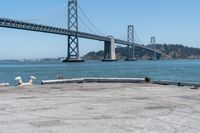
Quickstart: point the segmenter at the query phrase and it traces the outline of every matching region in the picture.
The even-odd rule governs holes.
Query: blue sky
[[[177,43],[192,47],[196,47],[200,48],[200,18],[199,16],[200,10],[199,6],[200,2],[199,0],[78,0],[79,4],[89,18],[100,31],[107,35],[112,35],[117,38],[126,39],[127,24],[133,24],[139,37],[137,41],[148,45],[151,36],[156,36],[157,43]],[[0,43],[1,47],[0,52],[0,59],[21,59],[25,58],[29,59],[33,58],[56,57],[62,57],[67,55],[67,36],[62,36],[42,33],[8,29],[0,28],[0,33],[1,39]],[[23,20],[36,23],[61,27],[67,27],[67,0],[1,0],[0,11],[0,17],[12,18],[14,19]],[[82,55],[90,51],[97,51],[103,48],[103,42],[80,39],[80,50]],[[80,22],[80,31],[90,32],[90,30]],[[89,24],[79,10],[80,18],[83,19],[89,26]]]

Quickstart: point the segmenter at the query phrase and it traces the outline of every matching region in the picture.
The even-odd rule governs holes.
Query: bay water
[[[23,81],[27,83],[31,75],[37,77],[36,84],[40,84],[41,80],[45,80],[56,79],[58,75],[62,75],[65,78],[71,78],[94,77],[106,77],[129,78],[138,78],[149,77],[153,80],[166,80],[184,82],[200,83],[200,60],[170,60],[165,61],[161,60],[159,61],[135,61],[131,62],[127,61],[107,62],[93,61],[87,61],[83,63],[65,63],[52,61],[26,61],[22,62],[16,61],[0,61],[0,82],[8,82],[12,85],[16,84],[15,78],[18,76],[21,76]]]

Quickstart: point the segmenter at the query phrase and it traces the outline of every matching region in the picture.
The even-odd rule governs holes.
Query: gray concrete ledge
[[[10,85],[10,84],[6,82],[7,83],[0,83],[0,87],[5,87]]]
[[[56,84],[69,83],[80,83],[84,82],[84,79],[82,78],[77,78],[75,79],[64,79],[50,80],[42,80],[41,83],[42,85],[49,84]]]
[[[145,78],[84,78],[84,81],[87,82],[96,82],[111,83],[144,83],[145,82]]]
[[[49,80],[42,80],[41,84],[43,85],[48,84],[53,84],[68,83],[89,83],[93,82],[106,83],[145,83],[146,81],[146,79],[144,78],[77,78],[73,79],[65,79]]]
[[[155,81],[151,82],[154,84],[165,85],[171,85],[184,86],[195,86],[200,87],[200,84],[194,83],[181,82],[169,81],[165,80],[161,80],[159,81]]]

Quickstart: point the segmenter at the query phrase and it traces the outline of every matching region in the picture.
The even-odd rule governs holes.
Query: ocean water
[[[92,77],[117,77],[132,78],[149,77],[154,80],[161,80],[182,81],[187,82],[200,83],[200,60],[174,60],[172,61],[143,61],[129,62],[123,61],[111,62],[89,61],[82,63],[73,63],[51,62],[34,62],[28,61],[24,62],[12,61],[0,61],[0,82],[8,82],[12,85],[16,84],[15,78],[18,76],[21,76],[23,81],[26,83],[31,75],[37,77],[36,84],[40,84],[41,80],[57,79],[57,75],[63,75],[64,78],[69,78]]]

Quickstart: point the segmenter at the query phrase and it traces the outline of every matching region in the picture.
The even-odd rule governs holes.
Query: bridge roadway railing
[[[154,49],[147,47],[146,46],[135,43],[134,42],[134,47],[138,47],[139,48],[148,50],[154,52],[154,50],[157,54],[161,54],[162,53],[156,50],[156,52]],[[115,43],[125,45],[133,45],[133,43],[127,41],[116,39],[115,38]]]
[[[60,28],[49,26],[37,24],[26,22],[10,19],[4,18],[0,18],[0,27],[11,28],[25,30],[41,32],[48,33],[64,35],[70,36],[74,36],[78,35],[79,37],[84,38],[96,40],[103,41],[109,41],[111,40],[107,37],[105,37],[88,33],[82,32],[77,32],[75,31],[62,28]]]
[[[72,36],[77,36],[81,38],[84,38],[89,39],[102,41],[107,42],[105,41],[110,41],[112,40],[108,37],[97,35],[92,34],[83,32],[79,32],[62,28],[58,28],[56,27],[43,25],[31,23],[17,20],[10,19],[4,18],[0,18],[0,27],[8,28],[19,29],[23,30],[34,31],[48,33],[63,35]],[[152,51],[154,51],[154,50],[145,46],[144,46],[137,44],[133,44],[129,42],[117,39],[115,39],[115,43],[121,44],[124,45],[133,45],[140,48],[145,49]],[[161,53],[157,51],[157,53],[161,54]]]

